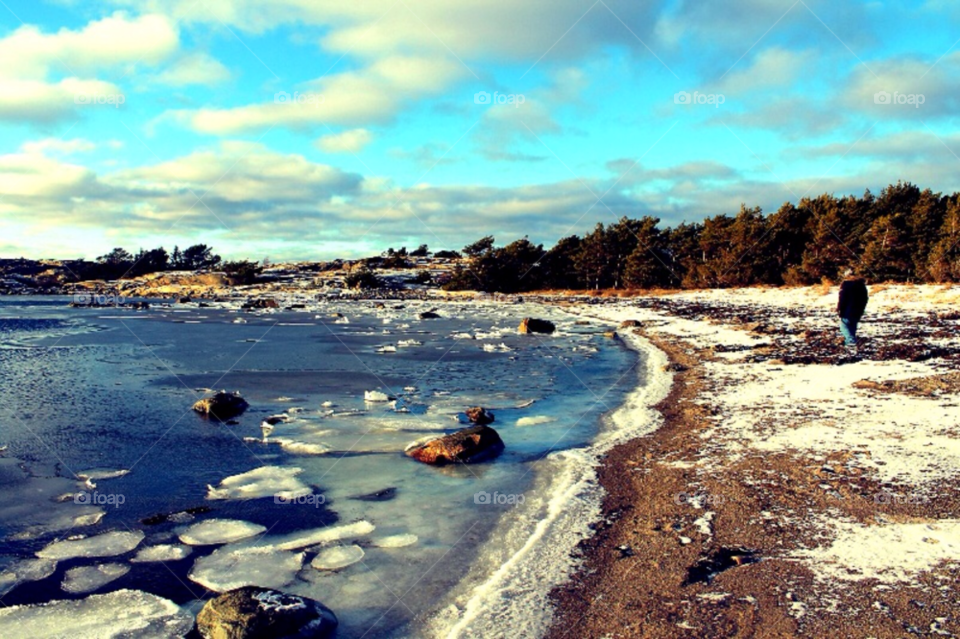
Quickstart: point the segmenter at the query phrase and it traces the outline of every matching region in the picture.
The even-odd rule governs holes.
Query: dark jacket
[[[859,278],[845,280],[840,286],[839,299],[837,309],[839,315],[843,318],[855,321],[859,321],[863,315],[868,301],[868,293],[864,278]]]

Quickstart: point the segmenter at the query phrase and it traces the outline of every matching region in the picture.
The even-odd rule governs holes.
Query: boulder
[[[682,364],[675,362],[663,365],[663,370],[667,372],[683,372],[688,370],[688,367]]]
[[[436,439],[412,447],[405,451],[406,455],[424,463],[436,465],[443,465],[449,463],[474,463],[487,460],[497,456],[503,451],[504,447],[503,441],[495,430],[485,425],[476,425]]]
[[[224,391],[220,391],[211,397],[205,398],[198,401],[193,405],[193,410],[206,416],[222,421],[241,415],[250,405],[242,398],[238,392],[228,393]]]
[[[189,303],[191,302],[191,298],[188,296],[182,296],[178,298],[178,303],[182,304]]]
[[[150,304],[144,301],[142,302],[135,302],[130,305],[133,310],[147,310],[150,308]]]
[[[604,337],[615,340],[619,340],[621,338],[620,337],[616,331],[607,331],[603,333]]]
[[[465,413],[471,423],[479,425],[486,425],[494,422],[496,420],[494,414],[482,407],[474,407],[466,410]]]
[[[226,592],[208,601],[197,616],[197,630],[204,639],[300,639],[313,638],[320,639],[333,637],[338,622],[334,613],[318,601],[265,588],[249,586]]]
[[[442,316],[433,311],[427,311],[419,314],[419,319],[438,319]]]
[[[635,328],[643,326],[639,320],[632,319],[630,320],[626,320],[622,322],[619,327],[620,329],[627,328]]]
[[[535,333],[552,334],[556,329],[555,325],[550,321],[533,318],[524,318],[521,322],[519,328],[519,333],[524,334]]]
[[[279,308],[279,304],[275,299],[269,298],[259,298],[261,299],[249,300],[243,304],[242,309],[268,309],[266,308],[274,309]]]

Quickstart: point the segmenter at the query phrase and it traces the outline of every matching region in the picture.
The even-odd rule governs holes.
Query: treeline
[[[149,250],[140,249],[135,255],[122,248],[116,248],[92,262],[80,261],[71,264],[71,269],[82,279],[96,279],[113,280],[126,277],[130,278],[152,273],[179,270],[217,269],[225,266],[219,255],[214,254],[212,248],[204,244],[196,244],[181,251],[177,246],[170,255],[163,247]]]
[[[799,285],[837,279],[848,267],[874,282],[960,282],[960,194],[944,195],[903,182],[885,187],[877,197],[868,190],[862,197],[824,195],[784,204],[776,213],[765,215],[759,207],[742,207],[737,215],[717,215],[700,221],[662,229],[658,218],[622,219],[611,225],[598,224],[589,235],[565,237],[548,251],[524,238],[498,248],[492,235],[463,248],[469,264],[458,268],[444,286],[450,290],[477,290],[508,293],[545,289],[615,289],[740,287],[758,284]]]

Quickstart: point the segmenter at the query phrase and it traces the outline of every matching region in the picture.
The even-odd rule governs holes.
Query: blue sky
[[[349,3],[321,0],[2,0],[0,15],[0,256],[95,257],[118,245],[130,248],[211,243],[225,256],[282,259],[352,257],[402,245],[456,248],[489,233],[503,243],[524,235],[546,244],[623,216],[655,215],[670,225],[758,204],[768,212],[806,195],[859,193],[902,179],[941,191],[960,191],[960,139],[955,128],[960,99],[960,8],[948,0],[869,2],[813,0],[596,0],[371,0]]]

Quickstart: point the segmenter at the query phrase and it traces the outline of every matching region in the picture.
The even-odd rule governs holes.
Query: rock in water
[[[406,451],[406,455],[426,464],[442,465],[449,463],[473,463],[487,460],[497,456],[504,450],[504,444],[497,432],[493,429],[484,425],[477,425],[412,447]]]
[[[193,410],[206,416],[222,421],[241,415],[250,405],[242,398],[238,392],[228,393],[224,391],[220,391],[211,397],[202,399],[196,402],[193,406]]]
[[[474,407],[466,410],[466,415],[471,423],[479,425],[485,425],[495,422],[495,415],[483,407]]]
[[[253,587],[246,587],[224,593],[206,603],[197,617],[197,629],[202,637],[209,639],[325,638],[333,636],[338,622],[333,612],[315,600],[283,593],[275,590]]]
[[[536,333],[552,334],[556,330],[554,324],[550,321],[533,318],[524,318],[521,322],[519,328],[519,333],[523,334]]]
[[[419,318],[423,320],[424,319],[438,319],[442,316],[433,311],[427,311],[419,314]]]

